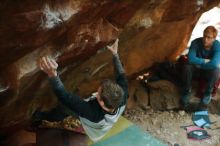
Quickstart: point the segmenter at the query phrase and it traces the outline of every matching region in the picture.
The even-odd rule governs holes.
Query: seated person
[[[184,107],[185,109],[189,104],[189,100],[191,91],[192,77],[196,75],[197,76],[202,79],[206,81],[206,86],[203,97],[202,97],[201,101],[201,105],[206,106],[210,103],[212,96],[212,91],[216,81],[218,80],[220,71],[219,69],[220,65],[220,42],[216,39],[217,35],[217,31],[215,27],[213,26],[209,26],[207,27],[206,27],[203,33],[203,37],[193,40],[190,46],[188,56],[188,63],[185,64],[183,68],[183,86],[181,90],[181,100]]]

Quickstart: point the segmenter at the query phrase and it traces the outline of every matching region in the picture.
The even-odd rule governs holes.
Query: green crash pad
[[[165,146],[168,145],[159,140],[154,137],[145,131],[144,131],[139,127],[135,125],[128,120],[123,117],[121,117],[118,121],[113,127],[106,135],[106,136],[96,143],[92,143],[90,140],[89,145],[92,146]]]

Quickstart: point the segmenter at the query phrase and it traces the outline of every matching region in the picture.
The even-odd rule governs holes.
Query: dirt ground
[[[180,146],[220,146],[220,129],[206,129],[211,137],[212,138],[201,141],[196,141],[188,139],[187,140],[186,130],[180,126],[184,126],[193,125],[192,117],[192,113],[185,113],[187,112],[181,110],[177,111],[154,111],[152,108],[148,107],[150,108],[144,110],[139,108],[131,109],[130,110],[126,110],[125,115],[127,118],[157,138],[172,146],[176,144]],[[209,117],[211,121],[212,122],[216,121],[220,122],[220,115],[214,114],[210,114]],[[218,96],[220,96],[220,95],[218,91]]]

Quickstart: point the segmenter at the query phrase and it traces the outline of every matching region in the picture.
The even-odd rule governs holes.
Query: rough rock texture
[[[11,135],[8,137],[4,144],[4,145],[9,146],[36,146],[36,133],[23,130],[20,130],[16,131]]]
[[[167,59],[175,59],[186,46],[188,40],[192,30],[201,14],[213,7],[219,4],[219,0],[198,0],[194,1],[186,0],[181,1],[169,0],[128,0],[124,1],[108,0],[101,1],[95,0],[46,0],[42,1],[36,0],[1,0],[0,5],[0,77],[0,128],[1,133],[9,132],[12,129],[18,127],[23,123],[30,118],[31,114],[38,108],[46,110],[55,106],[57,102],[50,90],[48,86],[47,78],[36,66],[37,59],[41,56],[46,55],[56,58],[60,66],[60,75],[69,91],[76,91],[84,97],[95,90],[102,79],[113,76],[110,53],[105,50],[104,46],[119,37],[120,41],[119,47],[121,59],[124,64],[127,76],[131,78],[149,67],[156,62],[161,62]]]
[[[127,109],[130,110],[137,108],[139,108],[145,111],[146,111],[151,108],[152,109],[156,111],[167,111],[172,110],[177,111],[178,109],[182,109],[181,105],[180,104],[180,100],[181,96],[180,95],[179,90],[176,85],[172,82],[168,80],[163,80],[149,81],[146,83],[143,82],[143,80],[131,80],[129,83],[129,97],[127,105]],[[213,114],[220,114],[220,90],[218,89],[216,94],[212,99],[209,105],[208,106],[208,111]],[[197,96],[196,92],[198,87],[195,80],[194,82],[193,80],[192,92],[190,96],[191,110],[191,112],[196,109],[199,108],[199,105],[201,98]]]
[[[153,109],[160,110],[172,109],[179,108],[179,100],[180,98],[177,87],[172,83],[168,81],[164,80],[160,80],[162,81],[157,81],[150,83],[149,84],[150,89],[151,87],[150,94],[150,104]]]
[[[137,106],[138,106],[145,109],[146,108],[149,106],[149,96],[148,89],[142,84],[141,83],[141,82],[137,80],[133,80],[129,82],[129,97],[127,105],[128,110],[129,109],[131,109]]]

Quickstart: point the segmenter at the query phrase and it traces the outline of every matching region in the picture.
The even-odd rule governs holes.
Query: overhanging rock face
[[[36,62],[40,56],[47,55],[56,58],[59,64],[60,75],[69,91],[77,91],[80,95],[85,96],[95,91],[102,79],[107,78],[113,78],[113,73],[111,59],[111,54],[104,48],[107,44],[118,38],[120,39],[119,48],[120,55],[128,77],[131,77],[149,67],[156,62],[161,62],[167,59],[173,59],[183,51],[186,47],[187,42],[194,26],[202,13],[219,4],[219,0],[215,0],[211,1],[207,0],[183,1],[167,0],[129,0],[125,1],[109,0],[100,1],[96,0],[68,0],[58,1],[48,0],[44,1],[34,0],[30,1],[26,0],[21,1],[17,0],[1,0],[0,5],[0,65],[0,126],[1,132],[10,127],[17,126],[25,122],[38,107],[45,110],[54,107],[57,102],[48,85],[47,78],[36,66]]]

